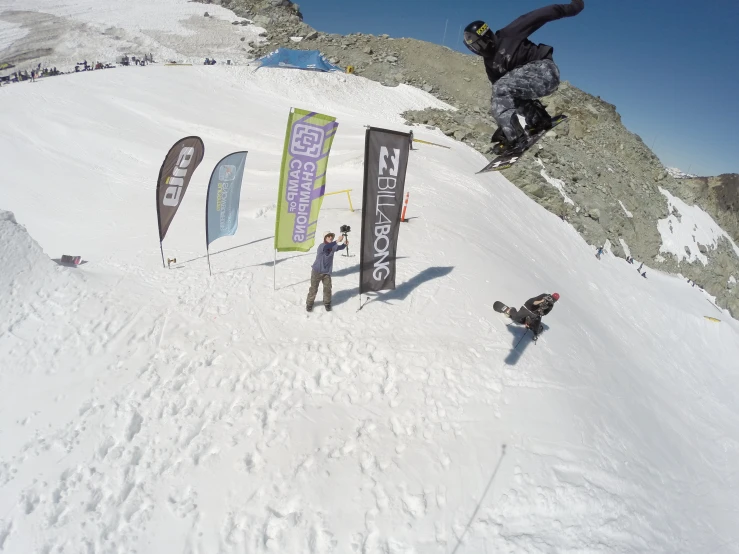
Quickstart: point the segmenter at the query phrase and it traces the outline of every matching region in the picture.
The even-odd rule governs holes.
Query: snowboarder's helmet
[[[487,24],[484,21],[478,20],[469,24],[464,31],[464,42],[466,47],[475,54],[480,55],[489,47],[495,45],[495,36]]]
[[[556,292],[551,295],[552,297],[555,302],[559,300],[560,296],[559,293]]]

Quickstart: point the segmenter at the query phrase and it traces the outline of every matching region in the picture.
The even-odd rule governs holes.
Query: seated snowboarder
[[[525,302],[523,307],[518,310],[514,308],[509,308],[503,312],[515,322],[523,325],[532,330],[536,336],[541,332],[541,320],[543,316],[549,314],[560,297],[559,293],[555,293],[551,294],[545,293],[530,299]]]
[[[518,18],[507,26],[493,33],[487,24],[480,20],[470,23],[464,30],[464,42],[468,49],[483,58],[487,75],[493,87],[492,96],[492,114],[499,127],[491,139],[496,144],[494,151],[499,154],[523,145],[530,134],[552,128],[551,117],[538,99],[551,94],[558,88],[560,81],[559,69],[553,60],[553,46],[532,43],[528,37],[548,22],[577,15],[584,9],[584,0],[571,0],[570,4],[555,4],[535,10]],[[523,129],[518,119],[518,113],[526,119],[527,127]]]

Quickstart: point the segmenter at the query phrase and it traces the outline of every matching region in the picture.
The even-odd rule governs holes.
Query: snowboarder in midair
[[[518,310],[514,308],[509,308],[503,312],[514,321],[525,326],[530,329],[537,335],[541,332],[541,318],[545,315],[549,314],[560,297],[559,293],[544,293],[538,296],[531,298],[525,302],[523,307]]]
[[[560,70],[553,60],[553,46],[532,43],[528,37],[548,22],[577,15],[584,9],[584,0],[571,0],[569,4],[555,4],[535,10],[520,17],[505,27],[494,33],[485,21],[478,20],[471,23],[464,29],[464,42],[469,50],[483,58],[487,75],[493,87],[492,96],[492,114],[499,127],[491,141],[497,144],[494,149],[498,154],[519,147],[532,134],[552,127],[551,117],[538,99],[551,94],[558,88],[560,81]],[[518,119],[517,114],[523,115],[527,123],[526,129],[522,128]]]

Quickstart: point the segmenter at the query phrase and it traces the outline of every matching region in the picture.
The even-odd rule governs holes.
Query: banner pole
[[[209,271],[209,275],[212,276],[211,265],[210,266],[209,251],[209,246],[207,246],[207,256]]]
[[[160,239],[160,249],[162,257],[163,268],[166,268],[166,266],[163,251],[162,241]]]

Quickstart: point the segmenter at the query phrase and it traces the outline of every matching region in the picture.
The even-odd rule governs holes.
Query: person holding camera
[[[536,336],[541,332],[541,320],[543,316],[549,314],[560,297],[559,293],[555,293],[551,294],[545,293],[533,298],[527,300],[522,308],[518,310],[514,308],[508,308],[504,313],[515,322],[523,325],[532,330]]]
[[[323,300],[326,311],[331,311],[332,284],[331,275],[333,268],[333,259],[335,252],[348,247],[348,237],[344,234],[339,238],[338,243],[334,241],[335,235],[333,232],[325,232],[323,243],[318,246],[316,259],[312,266],[311,281],[306,303],[306,310],[311,313],[320,282],[323,286]],[[343,242],[345,244],[337,244]]]

